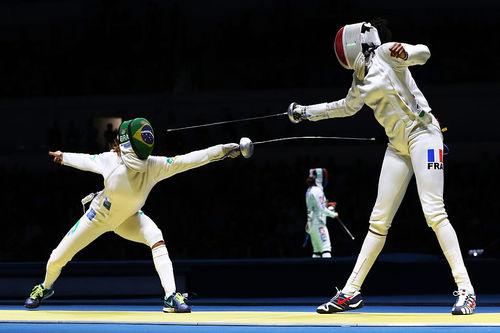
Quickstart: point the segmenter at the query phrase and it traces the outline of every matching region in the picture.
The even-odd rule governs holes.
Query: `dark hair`
[[[314,186],[315,184],[315,178],[313,177],[309,177],[306,179],[306,183],[308,187]]]
[[[370,21],[370,22],[377,30],[382,44],[388,42],[392,41],[392,33],[390,29],[388,27],[388,22],[385,18],[378,17],[371,20]]]
[[[117,138],[116,137],[114,141],[110,146],[112,147],[110,147],[112,151],[117,153],[119,157],[121,154],[119,139]]]

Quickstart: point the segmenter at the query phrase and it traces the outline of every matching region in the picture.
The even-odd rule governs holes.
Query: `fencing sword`
[[[355,238],[346,226],[338,216],[335,219],[339,222],[346,232],[351,238],[353,240],[355,240]],[[310,235],[306,232],[305,237],[303,242],[302,247],[306,247],[310,239]]]
[[[167,129],[166,132],[173,132],[191,129],[227,124],[231,123],[244,122],[263,119],[279,117],[284,116],[288,116],[289,120],[293,123],[299,123],[302,119],[297,118],[297,114],[293,111],[297,103],[293,102],[288,106],[287,112],[285,112],[268,115],[252,117],[239,119],[223,121],[209,123],[194,125],[182,127]]]
[[[349,236],[350,236],[352,240],[355,240],[355,238],[346,226],[338,216],[337,215],[336,219],[341,225]]]
[[[269,115],[252,117],[240,119],[231,120],[215,122],[203,124],[194,125],[182,127],[167,129],[166,132],[173,132],[185,130],[205,127],[209,127],[219,125],[227,124],[231,123],[244,122],[262,119],[278,117],[286,115],[288,115],[288,112],[284,112],[282,113],[273,114]]]
[[[239,148],[241,155],[245,158],[250,158],[253,154],[255,145],[286,141],[295,140],[335,140],[358,141],[375,141],[375,138],[346,137],[338,136],[295,136],[289,137],[278,138],[260,141],[253,142],[247,137],[241,137],[239,144]]]

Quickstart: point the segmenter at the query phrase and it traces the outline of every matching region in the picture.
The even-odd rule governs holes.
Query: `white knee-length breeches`
[[[120,236],[126,239],[145,244],[150,247],[159,241],[164,240],[161,231],[151,219],[141,211],[127,219],[116,228],[112,225],[108,224],[106,220],[89,220],[87,213],[83,215],[69,231],[58,245],[52,252],[48,261],[47,266],[46,278],[44,283],[49,289],[60,274],[62,268],[80,251],[105,232],[113,231]]]
[[[163,236],[161,231],[155,223],[145,214],[141,211],[130,217],[117,228],[113,231],[118,235],[126,239],[147,245],[151,247],[159,241],[163,240]]]
[[[330,239],[329,232],[326,225],[322,224],[314,223],[309,227],[307,231],[310,236],[311,242],[313,249],[314,254],[320,255],[324,252],[328,252],[331,251],[331,244]]]
[[[447,214],[444,207],[443,194],[444,175],[443,170],[443,144],[442,135],[438,126],[430,125],[428,129],[415,131],[409,138],[408,152],[398,152],[390,144],[386,151],[379,180],[377,199],[370,218],[370,230],[381,235],[386,235],[398,208],[403,198],[412,175],[415,174],[418,193],[423,211],[428,225],[434,229],[442,222],[447,220]]]

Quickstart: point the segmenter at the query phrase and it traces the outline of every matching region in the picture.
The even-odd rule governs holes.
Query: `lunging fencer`
[[[290,119],[294,122],[304,120],[317,121],[325,119],[351,116],[360,110],[365,103],[373,110],[375,118],[384,128],[389,140],[382,166],[379,181],[377,198],[370,219],[368,232],[351,275],[342,289],[329,301],[317,308],[317,313],[331,313],[361,308],[363,304],[360,289],[365,278],[383,247],[392,221],[406,191],[410,179],[415,175],[421,205],[428,225],[435,233],[441,248],[450,266],[458,290],[453,293],[458,298],[452,308],[452,314],[459,315],[473,314],[476,306],[476,296],[463,261],[456,233],[449,221],[443,199],[443,139],[440,125],[433,114],[426,99],[416,84],[408,67],[426,63],[430,56],[429,48],[424,45],[413,45],[395,42],[381,43],[379,31],[388,32],[384,24],[373,24],[363,22],[343,26],[335,35],[334,48],[338,60],[343,67],[354,71],[352,83],[346,97],[338,101],[304,106],[292,103],[289,108]]]
[[[119,128],[117,139],[111,151],[95,155],[61,152],[48,152],[56,163],[100,174],[104,177],[104,189],[93,198],[89,208],[68,232],[51,254],[46,267],[45,280],[40,284],[35,286],[25,302],[25,308],[37,308],[43,300],[53,295],[53,286],[60,274],[63,267],[80,251],[101,235],[110,231],[128,240],[144,244],[151,248],[154,264],[165,292],[163,312],[191,312],[191,307],[185,303],[184,296],[176,291],[173,269],[162,233],[156,224],[141,210],[151,190],[157,183],[174,175],[228,157],[237,157],[240,153],[238,144],[232,143],[216,145],[205,149],[173,157],[151,156],[154,145],[154,133],[151,125],[145,118],[137,118],[122,122]]]
[[[308,187],[306,194],[307,218],[306,231],[310,238],[313,249],[312,258],[332,258],[332,250],[329,232],[327,226],[327,217],[334,218],[339,215],[335,210],[335,204],[328,202],[324,194],[324,189],[328,183],[328,174],[327,169],[321,168],[309,169],[309,174],[306,180]]]

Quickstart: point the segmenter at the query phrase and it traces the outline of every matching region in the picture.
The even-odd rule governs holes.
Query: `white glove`
[[[363,81],[365,76],[365,71],[366,63],[364,54],[361,51],[356,58],[353,65],[356,77],[361,81]]]
[[[334,213],[334,216],[331,216],[331,218],[335,218],[339,215],[338,214],[335,210],[335,206],[329,206],[327,209],[333,213]]]
[[[234,143],[230,143],[226,144],[223,144],[222,147],[223,153],[225,158],[226,157],[235,158],[239,156],[240,154],[240,149],[238,144]]]
[[[289,106],[287,112],[289,118],[291,122],[295,123],[299,123],[301,121],[305,119],[307,119],[306,112],[306,106],[303,106],[298,104],[294,102],[292,102]]]

